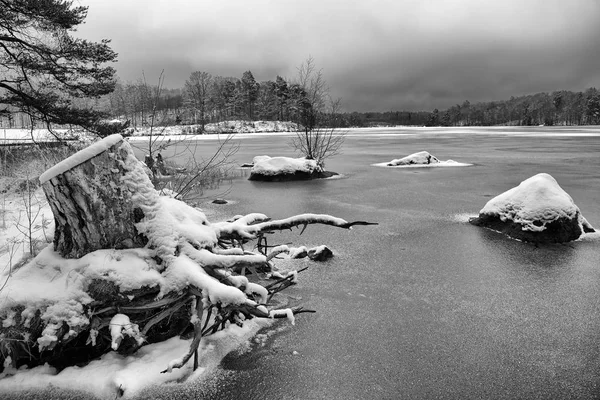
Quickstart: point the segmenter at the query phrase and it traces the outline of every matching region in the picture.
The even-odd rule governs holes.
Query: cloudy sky
[[[166,72],[165,87],[181,87],[192,71],[206,71],[214,75],[241,77],[243,71],[250,70],[258,81],[274,80],[277,74],[292,80],[296,75],[296,68],[311,55],[329,83],[332,96],[341,98],[345,111],[431,110],[435,108],[443,109],[467,99],[472,102],[507,99],[511,96],[563,89],[576,91],[600,86],[600,0],[379,0],[358,2],[331,0],[143,0],[75,0],[79,4],[89,6],[87,23],[79,28],[79,35],[93,40],[112,39],[112,48],[119,53],[118,74],[123,81],[136,80],[144,72],[148,81],[155,81],[162,69]]]

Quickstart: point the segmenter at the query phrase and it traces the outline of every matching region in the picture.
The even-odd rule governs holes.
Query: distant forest
[[[306,95],[300,84],[277,76],[275,80],[257,82],[251,71],[244,72],[241,78],[213,76],[206,72],[198,71],[191,74],[182,89],[163,89],[143,82],[118,84],[115,91],[109,96],[107,105],[111,115],[127,117],[135,125],[145,119],[154,101],[160,110],[166,110],[171,123],[202,124],[233,119],[296,121]],[[338,113],[332,101],[335,118],[326,119],[339,127],[397,126],[471,126],[516,125],[528,126],[545,125],[600,125],[600,91],[592,87],[582,92],[560,91],[515,97],[505,100],[471,104],[468,100],[444,110],[420,111],[356,112]]]
[[[163,87],[161,77],[154,85],[141,79],[136,82],[118,83],[112,93],[95,102],[94,107],[105,110],[111,118],[128,119],[134,127],[151,124],[204,124],[234,119],[299,121],[301,112],[306,108],[308,93],[303,89],[303,85],[278,76],[273,80],[257,82],[251,71],[244,72],[241,78],[214,76],[206,72],[198,71],[191,74],[182,88],[168,89]],[[354,112],[339,112],[340,103],[336,101],[324,107],[331,115],[326,121],[336,127],[411,126],[481,126],[504,125],[518,126],[557,125],[600,125],[600,92],[595,88],[590,88],[582,92],[560,91],[515,97],[506,100],[483,102],[472,104],[468,100],[444,110],[420,111]],[[28,126],[29,118],[18,117],[8,121],[0,121],[0,126]]]

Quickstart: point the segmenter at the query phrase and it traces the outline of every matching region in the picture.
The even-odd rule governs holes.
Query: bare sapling
[[[24,247],[28,250],[28,255],[32,257],[36,256],[39,250],[39,246],[41,242],[47,242],[46,230],[51,222],[41,214],[44,203],[35,193],[37,186],[31,178],[27,174],[24,183],[24,187],[21,193],[21,200],[23,205],[23,209],[19,211],[19,214],[15,222],[15,227],[22,234]],[[37,234],[41,231],[45,239],[40,239]]]
[[[329,93],[329,89],[323,75],[322,70],[317,70],[313,58],[309,57],[298,69],[298,80],[295,86],[296,117],[299,126],[296,135],[292,140],[291,145],[308,159],[315,160],[320,168],[324,169],[326,159],[338,154],[345,139],[345,132],[339,129],[338,115],[340,111],[341,99],[332,99]]]
[[[146,116],[148,141],[145,146],[137,146],[134,142],[132,146],[144,152],[144,162],[150,171],[151,175],[151,180],[157,190],[165,192],[167,189],[173,192],[178,199],[197,199],[203,195],[204,190],[218,188],[223,180],[228,177],[233,166],[231,158],[237,151],[239,146],[233,143],[231,134],[222,138],[217,136],[218,143],[215,151],[208,159],[198,158],[197,153],[199,143],[185,136],[174,137],[166,137],[165,132],[169,125],[167,111],[160,111],[158,107],[164,87],[164,71],[161,71],[156,87],[148,85],[145,74],[140,82],[141,92],[145,94],[149,110]]]

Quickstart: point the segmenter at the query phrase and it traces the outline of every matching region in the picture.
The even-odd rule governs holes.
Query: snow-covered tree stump
[[[47,249],[12,274],[0,294],[0,368],[17,368],[26,363],[30,366],[48,363],[59,368],[88,361],[113,350],[128,354],[134,352],[144,343],[152,343],[191,331],[193,338],[188,352],[167,365],[167,371],[184,366],[197,351],[201,338],[253,318],[293,318],[294,314],[308,311],[298,307],[280,310],[270,303],[272,296],[296,282],[298,270],[272,276],[279,279],[268,285],[250,281],[243,271],[250,269],[272,270],[275,256],[291,249],[267,244],[266,235],[278,230],[321,224],[347,229],[357,225],[372,225],[364,221],[349,222],[332,216],[320,214],[304,214],[278,220],[256,213],[235,217],[229,221],[210,223],[202,212],[178,200],[160,195],[154,188],[142,163],[136,159],[130,146],[118,135],[112,135],[54,166],[39,177],[56,220],[54,248],[62,257]],[[253,240],[259,251],[245,250]]]
[[[97,249],[143,247],[148,239],[138,233],[135,224],[145,217],[140,207],[135,207],[132,198],[136,194],[123,184],[126,164],[131,168],[138,168],[143,172],[141,164],[133,164],[130,159],[135,157],[129,144],[119,135],[111,135],[103,140],[68,158],[53,167],[40,176],[41,183],[55,218],[54,247],[64,258],[79,258]]]

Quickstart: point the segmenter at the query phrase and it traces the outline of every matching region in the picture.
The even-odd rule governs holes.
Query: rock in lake
[[[254,158],[249,180],[258,181],[272,181],[270,182],[301,180],[321,179],[337,175],[337,173],[325,171],[318,165],[316,161],[304,158],[274,157],[264,156],[258,156]]]
[[[507,191],[490,200],[481,210],[478,217],[472,218],[469,222],[474,225],[486,227],[503,233],[513,238],[528,242],[541,243],[562,243],[579,239],[583,233],[595,232],[594,228],[589,224],[571,198],[558,184],[550,174],[540,173],[522,182],[518,186]]]
[[[314,261],[325,261],[333,257],[333,253],[327,246],[323,245],[317,247],[309,249],[308,252],[308,258]]]
[[[387,166],[411,165],[420,164],[424,165],[435,164],[440,163],[440,160],[426,151],[421,151],[407,156],[400,159],[396,159],[389,162]]]

